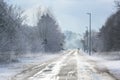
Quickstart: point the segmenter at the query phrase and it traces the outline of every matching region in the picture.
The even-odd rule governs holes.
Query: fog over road
[[[19,74],[18,74],[11,79],[14,80],[117,80],[115,79],[110,75],[108,74],[110,73],[104,72],[103,72],[96,70],[96,66],[94,61],[93,63],[93,61],[88,59],[82,52],[83,51],[74,50],[70,50],[68,51],[64,51],[64,54],[56,58],[49,61],[42,63],[44,64],[37,65],[24,71]]]

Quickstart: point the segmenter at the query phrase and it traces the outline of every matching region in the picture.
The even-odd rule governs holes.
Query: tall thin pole
[[[91,48],[92,50],[91,41],[91,13],[87,13],[89,16],[89,55],[91,55]]]
[[[87,39],[87,54],[89,51],[89,34],[88,27],[86,25],[87,35],[86,33]]]

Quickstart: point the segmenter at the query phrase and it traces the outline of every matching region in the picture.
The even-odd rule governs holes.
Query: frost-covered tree
[[[117,11],[108,18],[105,24],[101,29],[100,31],[100,35],[103,39],[104,43],[105,48],[104,46],[104,51],[119,51],[120,49],[120,44],[119,46],[120,42],[120,3],[118,0],[116,3],[117,7]]]
[[[1,36],[0,40],[1,38],[0,42],[1,46],[0,47],[1,51],[8,51],[12,49],[12,45],[10,45],[14,42],[12,40],[14,35],[16,34],[14,34],[15,30],[15,26],[14,28],[13,23],[12,24],[10,19],[11,19],[10,15],[12,14],[8,14],[12,11],[10,11],[10,7],[8,7],[6,3],[2,0],[0,4],[0,11],[1,9],[0,18],[0,25],[1,23],[0,32],[1,30],[0,38]]]
[[[47,53],[49,51],[54,52],[62,50],[64,42],[64,36],[60,29],[58,24],[54,17],[52,15],[48,9],[47,11],[42,14],[40,13],[37,15],[38,19],[37,26],[39,31],[39,35],[43,45],[44,45],[44,49]]]
[[[3,0],[0,4],[0,11],[1,9],[0,16],[0,25],[1,23],[0,32],[1,34],[0,35],[1,39],[0,37],[0,46],[1,44],[0,49],[0,51],[15,51],[20,50],[21,46],[21,44],[19,44],[20,39],[19,35],[21,34],[19,33],[22,33],[20,29],[22,28],[20,27],[22,23],[23,19],[22,21],[21,15],[22,13],[17,8],[12,6],[8,6]]]
[[[103,41],[101,37],[99,36],[99,32],[97,32],[93,30],[91,32],[91,48],[93,52],[98,52],[102,51],[104,47],[103,46]],[[89,32],[87,30],[84,35],[84,37],[82,41],[84,46],[84,50],[87,51],[89,48],[89,38],[90,40],[89,36]]]
[[[23,40],[20,38],[21,33],[20,35],[21,32],[22,34],[21,30],[21,25],[23,20],[22,19],[21,14],[22,14],[20,10],[18,10],[18,8],[11,6],[7,5],[5,1],[4,3],[4,0],[0,0],[0,56],[2,55],[3,57],[1,58],[5,60],[9,60],[9,59],[12,53],[11,52],[19,53],[17,52],[22,51],[22,47],[23,45],[19,42]],[[6,55],[8,56],[3,56]]]

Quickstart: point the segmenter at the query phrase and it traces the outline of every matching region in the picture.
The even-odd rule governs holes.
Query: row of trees
[[[59,26],[56,20],[50,12],[49,10],[45,12],[41,13],[40,9],[38,9],[38,14],[36,14],[37,19],[37,23],[36,26],[28,26],[27,24],[23,24],[23,23],[25,20],[25,16],[23,16],[23,11],[16,7],[7,5],[7,4],[4,0],[0,0],[0,53],[4,53],[9,52],[9,54],[11,54],[10,52],[20,53],[35,52],[45,51],[46,52],[56,52],[62,50],[64,41],[64,35],[59,28]]]
[[[0,51],[5,52],[5,51],[9,51],[14,50],[12,51],[19,49],[22,44],[16,43],[20,40],[20,36],[17,36],[21,34],[19,33],[23,33],[21,31],[21,27],[20,27],[23,21],[22,17],[20,16],[22,13],[22,11],[16,12],[19,10],[17,10],[18,8],[11,6],[8,7],[6,3],[2,0],[0,2]],[[19,47],[15,47],[18,46],[19,46]]]
[[[108,18],[105,24],[106,25],[103,25],[99,32],[96,32],[92,31],[92,51],[106,51],[104,52],[109,51],[120,51],[120,1],[117,1],[115,2],[117,7],[117,11]],[[84,36],[84,39],[81,41],[83,41],[85,50],[87,50],[87,42],[88,44],[87,40],[90,38],[87,37],[89,33],[87,31]]]
[[[104,51],[119,51],[120,49],[120,5],[119,1],[116,2],[117,8],[117,9],[116,13],[112,14],[107,20],[104,26],[102,26],[102,28],[100,30],[100,35],[103,40],[104,44]]]
[[[103,51],[104,47],[103,41],[99,34],[99,32],[92,30],[91,33],[91,43],[92,47],[91,45],[91,50],[94,52]],[[90,37],[89,36],[89,32],[87,30],[84,34],[84,36],[82,40],[81,40],[83,44],[84,51],[88,51],[89,49],[89,41]]]

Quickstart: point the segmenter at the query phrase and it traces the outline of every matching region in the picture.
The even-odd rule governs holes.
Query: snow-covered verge
[[[120,52],[101,52],[97,53],[93,53],[94,57],[95,56],[101,57],[108,60],[120,60]]]
[[[110,53],[103,54],[102,52],[100,56],[100,54],[98,55],[99,54],[91,56],[87,56],[90,60],[95,61],[96,65],[97,65],[97,69],[103,72],[108,72],[109,73],[118,80],[120,80],[120,58],[119,60],[120,56],[120,53],[118,52],[113,53],[112,52]]]
[[[20,62],[5,64],[0,64],[0,80],[11,80],[11,76],[12,77],[15,75],[28,68],[39,64],[43,62],[47,61],[56,57],[62,54],[44,54],[40,53],[38,54],[27,54],[18,58],[18,61]]]
[[[119,80],[120,80],[120,60],[116,61],[107,61],[101,62],[97,65],[99,65],[99,67],[103,68],[103,66],[106,67],[107,70],[105,71],[109,71],[108,72]]]

